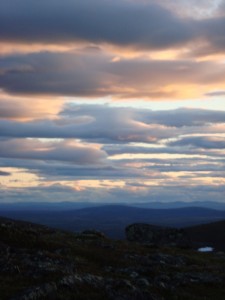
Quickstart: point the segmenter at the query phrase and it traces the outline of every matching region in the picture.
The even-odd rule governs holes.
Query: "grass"
[[[11,259],[14,265],[18,265],[20,272],[0,272],[0,300],[6,300],[26,290],[27,288],[54,281],[57,282],[65,275],[65,268],[64,264],[74,264],[77,272],[81,276],[88,273],[117,280],[126,279],[135,285],[135,279],[133,279],[127,274],[120,271],[121,269],[143,267],[143,271],[146,266],[133,257],[145,257],[149,258],[153,255],[161,253],[176,257],[180,256],[185,260],[186,264],[177,266],[170,264],[152,264],[140,275],[149,278],[150,285],[149,290],[157,295],[161,295],[167,300],[224,300],[225,290],[225,259],[210,253],[199,253],[193,250],[170,248],[153,248],[134,243],[129,243],[125,241],[114,241],[107,239],[90,239],[80,238],[79,235],[56,230],[52,230],[45,227],[22,222],[18,222],[13,226],[0,226],[0,242],[4,244],[13,251],[21,251],[35,257],[39,251],[43,253],[45,259],[53,262],[62,261],[62,267],[57,271],[37,272],[36,276],[29,275],[29,266],[23,264],[19,254],[12,255]],[[65,288],[61,286],[56,293],[46,297],[46,300],[68,300],[72,299],[81,300],[107,300],[108,297],[104,289],[86,284],[77,284],[70,288]],[[171,278],[175,278],[178,273],[182,274],[189,273],[208,273],[223,279],[223,284],[219,283],[210,284],[196,283],[189,283],[178,286],[174,289],[167,288],[163,289],[154,284],[154,279],[163,274]],[[4,254],[5,248],[0,245],[0,251]],[[114,271],[108,271],[106,267],[111,267]]]

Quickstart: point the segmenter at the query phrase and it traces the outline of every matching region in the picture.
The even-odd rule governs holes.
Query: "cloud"
[[[29,52],[45,50],[53,51],[64,51],[75,48],[79,45],[96,46],[112,50],[114,46],[119,47],[119,52],[127,50],[135,56],[138,52],[150,55],[151,51],[162,50],[177,50],[176,58],[181,57],[195,58],[200,56],[217,55],[224,52],[224,36],[223,31],[225,23],[224,10],[224,5],[218,0],[203,1],[187,0],[174,1],[170,0],[150,0],[144,1],[120,0],[80,0],[76,1],[66,0],[63,3],[59,0],[52,0],[33,2],[26,0],[15,3],[3,0],[1,4],[0,19],[0,41],[3,54],[17,52]],[[144,97],[159,98],[164,98],[177,95],[176,90],[170,89],[165,90],[157,89],[147,91],[142,87]],[[84,95],[81,79],[79,91],[77,84],[76,95]],[[104,94],[105,86],[97,92],[92,89],[93,94],[100,96]],[[214,74],[209,78],[209,82],[217,76],[224,78],[223,74]],[[74,94],[73,88],[68,83],[68,94]],[[136,97],[141,93],[134,90],[132,97]],[[36,87],[34,83],[30,88],[31,94]],[[24,70],[28,66],[24,65],[21,70],[17,68],[16,72]],[[21,84],[22,93],[26,92]],[[49,93],[50,84],[45,92]],[[125,92],[120,97],[126,97]],[[86,91],[85,95],[92,95]],[[55,83],[52,82],[52,90]],[[55,94],[59,93],[56,88]],[[210,65],[206,71],[211,69]],[[220,85],[215,88],[222,88]],[[57,88],[62,90],[62,86]],[[29,80],[29,74],[26,79]],[[44,84],[42,88],[44,93]]]
[[[199,142],[199,147],[192,147],[188,144],[190,147],[185,147],[181,148],[182,142],[178,142],[174,142],[170,145],[162,144],[157,146],[151,147],[125,146],[116,145],[108,146],[104,146],[104,150],[112,157],[116,156],[116,159],[122,159],[128,156],[127,160],[135,159],[137,157],[141,160],[150,157],[163,157],[163,155],[168,157],[175,157],[179,158],[181,156],[186,157],[190,156],[191,157],[199,157],[204,156],[217,158],[221,158],[225,155],[223,151],[216,151],[222,148],[217,148],[214,144],[211,148],[202,146],[205,144]]]
[[[161,1],[154,0],[150,1],[108,0],[80,0],[76,1],[68,0],[62,1],[58,0],[36,1],[22,0],[18,2],[4,0],[1,2],[0,21],[0,33],[1,41],[6,42],[54,44],[77,43],[84,42],[93,44],[112,44],[120,46],[130,46],[137,49],[164,49],[182,47],[188,47],[192,44],[199,49],[198,53],[204,55],[208,53],[224,52],[224,38],[223,31],[225,19],[223,14],[218,14],[223,8],[222,3],[218,9],[219,1],[199,1],[193,0],[189,1],[183,0],[175,3],[171,0]]]
[[[0,176],[9,176],[12,175],[8,172],[2,171],[0,169]]]
[[[12,139],[8,140],[0,140],[0,157],[4,158],[23,159],[38,160],[59,161],[68,162],[76,165],[95,165],[102,164],[106,163],[107,156],[105,152],[100,149],[97,145],[92,145],[92,146],[69,140],[67,141],[51,142],[42,142],[38,140],[16,139]]]
[[[130,108],[125,100],[133,101],[146,100],[164,100],[163,104],[154,103],[153,107],[177,107],[181,104],[169,103],[177,99],[195,99],[202,96],[215,97],[224,95],[225,66],[222,62],[225,43],[224,34],[225,22],[224,1],[182,0],[178,2],[170,0],[84,0],[10,1],[3,0],[1,4],[0,17],[0,155],[1,199],[39,199],[54,201],[58,199],[102,201],[143,201],[176,199],[187,201],[212,198],[220,201],[224,193],[224,153],[225,111],[181,108],[174,110],[152,111],[150,102],[141,108]],[[79,105],[65,102],[83,103],[91,100],[95,103],[101,103],[102,99],[121,100],[107,105]]]
[[[131,142],[154,142],[158,139],[169,137],[175,129],[165,128],[167,127],[149,123],[148,124],[140,118],[138,119],[139,114],[141,118],[141,111],[127,108],[115,108],[102,105],[86,105],[76,106],[77,105],[66,108],[61,113],[58,119],[52,120],[39,120],[31,122],[12,122],[4,120],[0,121],[0,136],[9,137],[17,137],[60,138],[78,138],[90,141],[107,143],[112,142],[124,143]]]
[[[0,118],[10,119],[11,118],[22,118],[28,115],[28,110],[27,106],[22,103],[14,101],[9,102],[9,101],[0,99]]]
[[[50,186],[42,186],[23,189],[13,189],[9,190],[1,189],[0,201],[4,203],[6,198],[8,202],[22,201],[29,202],[31,198],[35,202],[61,202],[63,198],[72,202],[76,201],[91,202],[117,203],[125,202],[129,203],[158,202],[183,201],[187,202],[196,201],[211,201],[214,199],[219,202],[224,202],[225,186],[200,185],[188,187],[183,185],[177,186],[172,185],[151,187],[151,189],[143,187],[143,190],[139,189],[139,193],[134,192],[132,188],[132,182],[123,188],[105,189],[97,189],[89,188],[78,191],[71,187],[67,187],[59,184],[54,184]],[[137,189],[135,181],[133,182],[133,187]]]
[[[174,2],[176,1],[170,0],[148,0],[146,1],[150,2],[162,5],[162,6],[167,8],[174,13],[178,14],[180,16],[198,19],[205,18],[212,16],[213,16],[217,13],[218,7],[221,1],[222,0],[207,0],[209,1],[201,0],[181,0]]]
[[[43,118],[47,118],[51,119],[55,117],[60,110],[63,104],[63,101],[58,99],[50,100],[52,99],[31,99],[30,97],[26,98],[10,97],[3,98],[2,99],[0,95],[0,119],[11,120],[25,121],[37,119],[40,119],[40,115]],[[32,103],[32,105],[29,104]]]
[[[4,120],[0,120],[0,137],[27,138],[55,138],[68,139],[73,138],[85,140],[89,142],[120,144],[139,142],[148,143],[157,143],[161,140],[171,138],[176,138],[184,134],[222,133],[224,132],[225,112],[200,109],[189,109],[185,108],[181,109],[166,111],[152,111],[148,109],[143,109],[115,107],[104,105],[79,105],[67,104],[55,119],[45,119],[23,122]]]
[[[64,185],[56,184],[49,187],[37,187],[15,188],[8,190],[5,189],[1,187],[0,203],[21,202],[38,202],[36,203],[43,202],[61,202],[64,198],[68,201],[73,201],[78,198],[78,194],[72,188],[63,186]],[[78,199],[81,200],[83,199]]]
[[[41,176],[49,176],[55,180],[61,180],[70,178],[110,178],[116,180],[120,178],[126,180],[133,177],[138,178],[157,178],[164,177],[158,172],[208,172],[224,171],[224,167],[222,163],[224,144],[224,128],[225,112],[221,111],[185,108],[167,111],[155,111],[144,109],[113,107],[106,105],[84,105],[66,104],[56,119],[47,119],[23,122],[0,120],[0,156],[2,160],[2,167],[8,166],[21,168],[25,167]],[[210,159],[213,159],[216,165],[212,165]],[[199,164],[194,160],[197,156]],[[213,172],[210,177],[217,175]],[[182,156],[182,161],[178,159]]]
[[[114,56],[101,50],[92,49],[87,49],[57,53],[49,52],[33,53],[21,55],[12,55],[4,57],[0,57],[0,87],[7,92],[20,94],[37,95],[86,96],[90,97],[111,96],[118,98],[133,98],[138,97],[149,98],[186,97],[183,90],[185,86],[190,85],[201,87],[217,84],[223,84],[225,73],[225,65],[210,61],[204,61],[200,62],[188,60],[153,60],[148,58],[140,57],[127,59],[113,60]],[[198,94],[196,87],[193,96]]]
[[[210,136],[205,137],[201,136],[195,136],[193,137],[187,137],[176,140],[178,141],[170,142],[169,145],[172,146],[180,146],[184,147],[188,146],[192,147],[208,149],[225,149],[225,138],[223,137],[218,137],[214,136],[208,137]]]
[[[217,97],[224,96],[225,94],[225,90],[221,90],[219,91],[215,91],[209,92],[205,94],[207,96],[212,97],[219,96]]]
[[[194,127],[203,126],[209,124],[224,123],[225,119],[225,112],[218,110],[211,110],[196,108],[198,109],[186,108],[181,108],[173,110],[144,111],[140,111],[140,117],[141,115],[143,120],[147,123],[153,123],[168,126],[181,128],[179,127]]]
[[[149,176],[144,173],[142,169],[126,167],[125,165],[119,161],[119,163],[108,160],[96,163],[82,164],[69,161],[61,160],[55,160],[49,159],[47,155],[41,159],[34,154],[32,158],[21,158],[20,154],[15,158],[11,158],[11,153],[8,158],[6,155],[0,158],[0,168],[7,168],[14,169],[19,171],[22,169],[29,173],[36,174],[40,180],[43,180],[43,182],[47,182],[58,181],[56,182],[64,181],[72,182],[75,180],[88,180],[93,181],[110,180],[114,181],[121,180],[126,180],[130,178],[148,178]]]
[[[224,52],[225,40],[224,34],[223,33],[223,29],[225,25],[225,15],[223,15],[218,17],[206,19],[199,24],[202,32],[202,35],[208,43],[210,45],[206,48],[205,52],[208,53]]]
[[[94,43],[99,43],[103,42],[124,45],[132,45],[157,48],[169,47],[187,42],[193,37],[194,33],[191,24],[173,14],[167,9],[159,5],[152,3],[135,2],[123,0],[111,0],[107,1],[101,0],[80,0],[76,1],[68,0],[63,1],[56,0],[40,1],[36,2],[27,0],[22,0],[17,3],[12,3],[5,0],[1,3],[0,22],[0,35],[2,40],[7,41],[20,41],[55,43],[78,41],[88,41]]]
[[[0,158],[0,168],[4,169],[6,167],[20,170],[25,169],[29,172],[36,175],[45,182],[60,181],[68,181],[72,182],[75,180],[111,180],[115,181],[122,180],[126,182],[135,177],[138,182],[151,179],[152,183],[161,179],[165,179],[164,183],[170,179],[170,173],[174,181],[176,176],[181,172],[184,178],[184,171],[189,177],[194,175],[196,179],[200,176],[217,177],[223,177],[225,166],[224,155],[217,153],[214,154],[206,151],[202,152],[195,149],[195,151],[189,151],[177,148],[173,149],[171,148],[157,149],[159,148],[147,149],[144,147],[139,147],[132,146],[128,147],[122,146],[114,146],[102,148],[110,155],[123,153],[128,155],[122,158],[105,162],[101,164],[76,164],[69,161],[57,160],[48,159],[48,156],[40,158],[35,158],[35,153],[32,159],[22,158],[13,159],[9,156]],[[146,158],[142,155],[131,158],[129,153],[152,154],[152,158]],[[163,152],[167,156],[162,156]],[[172,152],[173,156],[169,156]],[[182,158],[179,157],[182,153]],[[184,154],[187,154],[185,158]]]
[[[97,53],[88,52],[82,56],[82,53],[51,53],[47,52],[24,55],[13,56],[4,58],[0,58],[0,67],[2,71],[0,73],[0,86],[5,89],[14,93],[31,94],[51,94],[55,95],[59,94],[64,95],[85,95],[94,96],[106,94],[100,89],[101,85],[103,90],[108,88],[109,83],[105,82],[104,77],[104,71],[102,67],[107,60],[107,57],[102,57]]]

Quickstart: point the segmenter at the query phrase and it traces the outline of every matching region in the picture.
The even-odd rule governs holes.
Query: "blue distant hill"
[[[86,229],[92,228],[100,230],[110,237],[119,239],[124,238],[124,229],[128,224],[140,222],[164,226],[179,227],[184,227],[224,220],[225,218],[225,210],[217,210],[201,207],[195,207],[154,209],[134,207],[123,205],[108,205],[100,206],[96,205],[95,207],[88,207],[80,209],[66,209],[66,207],[59,209],[51,209],[51,207],[31,206],[24,209],[5,209],[1,210],[0,215],[6,217],[33,222],[46,225],[57,228],[73,231],[80,231]]]

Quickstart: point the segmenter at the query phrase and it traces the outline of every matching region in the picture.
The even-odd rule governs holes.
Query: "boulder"
[[[175,247],[188,248],[192,247],[190,241],[185,231],[186,230],[173,228],[157,226],[147,224],[138,223],[127,226],[125,230],[127,240],[133,242],[137,242],[154,246]]]

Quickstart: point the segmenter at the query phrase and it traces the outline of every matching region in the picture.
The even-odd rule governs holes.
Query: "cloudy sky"
[[[37,201],[90,201],[101,202],[202,201],[206,200],[225,201],[225,0],[219,0],[55,0],[1,0],[0,9],[0,202]]]

